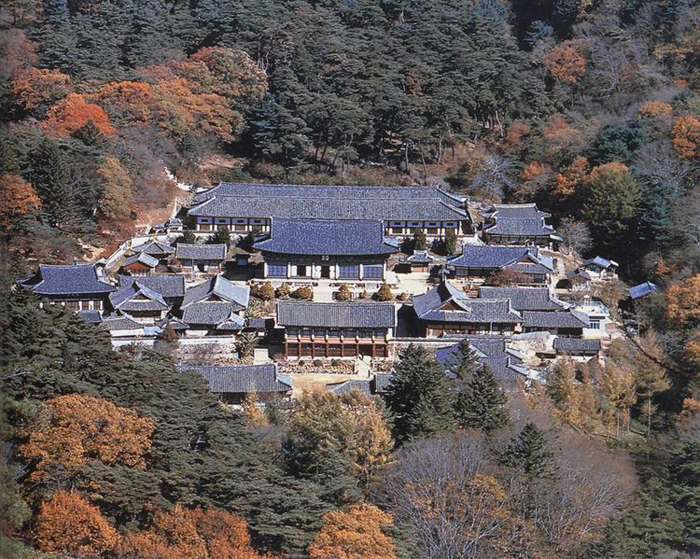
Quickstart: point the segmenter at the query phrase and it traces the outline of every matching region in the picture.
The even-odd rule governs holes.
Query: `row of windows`
[[[333,329],[311,328],[287,328],[285,333],[289,336],[294,337],[298,336],[307,338],[312,336],[317,337],[332,337],[336,338],[341,336],[352,338],[370,338],[374,337],[383,338],[386,334],[386,330],[352,329]]]
[[[340,265],[338,275],[340,279],[360,279],[360,265]],[[362,274],[363,279],[374,279],[381,280],[383,276],[383,266],[379,265],[372,265],[370,266],[364,266]],[[287,264],[268,264],[268,277],[277,278],[287,278]],[[300,264],[297,268],[297,276],[304,277],[308,276],[310,272],[310,267]]]

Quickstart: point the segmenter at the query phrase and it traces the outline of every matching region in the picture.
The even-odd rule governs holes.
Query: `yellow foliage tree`
[[[673,144],[680,155],[685,158],[693,158],[700,155],[700,119],[693,115],[685,115],[675,119],[672,130],[673,138]]]
[[[588,161],[584,156],[577,156],[572,162],[559,173],[555,176],[555,185],[554,193],[563,196],[570,196],[575,192],[577,187],[581,185],[590,168]]]
[[[308,547],[309,556],[315,559],[391,559],[396,558],[392,539],[383,531],[392,524],[391,516],[372,505],[366,504],[353,505],[346,511],[331,511],[324,516],[323,527]]]
[[[134,410],[117,406],[106,400],[91,396],[72,394],[47,400],[44,404],[46,415],[43,421],[28,433],[28,441],[20,449],[20,455],[29,460],[38,460],[39,464],[32,476],[41,479],[45,467],[52,463],[72,467],[90,460],[98,460],[106,464],[122,464],[139,469],[146,469],[146,456],[151,446],[151,438],[156,424],[149,418],[139,417]]]
[[[677,283],[669,287],[666,293],[666,315],[669,323],[681,328],[690,327],[700,324],[700,274],[696,274],[680,283]]]
[[[640,118],[649,119],[667,116],[671,114],[673,110],[670,104],[663,101],[655,100],[644,103],[638,110],[637,114]]]
[[[118,541],[118,533],[105,519],[98,508],[92,505],[75,491],[59,491],[48,501],[41,505],[33,532],[34,539],[39,547],[44,551],[69,554],[73,556],[88,557],[104,553],[114,548]]]
[[[134,199],[132,189],[132,180],[129,174],[122,166],[120,162],[116,157],[109,155],[104,157],[102,163],[97,171],[103,185],[103,194],[98,206],[99,211],[104,217],[115,220],[128,218],[134,205]]]

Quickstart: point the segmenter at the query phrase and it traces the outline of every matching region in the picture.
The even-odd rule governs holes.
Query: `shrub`
[[[324,364],[322,360],[318,359],[314,359],[313,361],[313,365],[316,367],[322,367],[323,365]]]
[[[352,294],[346,284],[342,284],[340,288],[336,294],[336,299],[340,301],[347,301],[352,299]]]
[[[253,295],[265,301],[272,300],[275,296],[275,289],[269,281],[264,284],[254,289]]]
[[[313,289],[309,286],[302,286],[296,290],[292,293],[292,297],[297,299],[308,300],[313,300]]]
[[[387,283],[383,283],[375,295],[376,300],[381,301],[389,301],[393,299],[392,293]]]
[[[281,286],[276,289],[275,293],[277,298],[288,298],[291,294],[291,288],[289,284],[283,283]]]
[[[360,299],[368,299],[370,298],[370,294],[368,293],[366,289],[362,291],[359,296]]]

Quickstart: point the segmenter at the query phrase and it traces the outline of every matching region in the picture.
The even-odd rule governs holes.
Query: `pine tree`
[[[67,163],[59,145],[53,140],[45,137],[31,154],[30,182],[34,187],[42,202],[42,207],[51,225],[60,229],[64,229],[75,225],[76,215],[72,193],[70,174]]]
[[[458,393],[455,402],[455,413],[460,424],[464,428],[477,429],[487,433],[507,425],[509,416],[506,406],[508,399],[500,387],[489,366],[478,366],[469,379],[464,382],[461,389]]]
[[[457,241],[458,241],[456,233],[453,229],[448,229],[445,238],[444,243],[445,251],[448,256],[457,253]]]
[[[437,361],[423,347],[411,344],[401,355],[395,367],[390,384],[387,390],[386,400],[389,410],[395,415],[394,434],[397,441],[404,441],[414,438],[428,437],[443,432],[448,432],[454,429],[454,415],[452,409],[452,398],[446,377]]]
[[[427,250],[427,238],[423,229],[417,229],[413,237],[413,245],[414,250]]]
[[[231,237],[229,229],[225,227],[218,229],[211,239],[210,244],[224,244],[228,247],[230,247],[231,241]]]
[[[504,465],[523,472],[526,476],[534,478],[547,477],[553,473],[551,461],[553,454],[549,449],[544,433],[529,421],[514,439],[508,445],[502,454],[501,459]]]

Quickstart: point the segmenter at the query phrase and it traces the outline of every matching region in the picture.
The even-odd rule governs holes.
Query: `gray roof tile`
[[[647,282],[634,286],[628,289],[629,296],[633,299],[636,299],[657,291],[658,287],[654,283],[647,281]]]
[[[399,244],[395,239],[384,236],[384,226],[380,220],[308,220],[273,218],[270,234],[255,243],[254,248],[264,252],[311,255],[389,255],[399,251]]]
[[[499,269],[507,266],[524,259],[534,262],[543,262],[538,247],[532,246],[484,246],[464,245],[462,254],[448,259],[449,266],[494,269]]]
[[[201,245],[182,243],[177,243],[175,256],[178,260],[187,262],[192,260],[199,261],[222,261],[226,259],[227,248],[225,244],[213,244]]]
[[[286,327],[366,328],[394,328],[396,321],[394,304],[370,303],[321,303],[297,301],[279,301],[277,307],[277,324]]]
[[[563,328],[585,328],[589,326],[589,321],[586,315],[575,311],[548,312],[534,311],[523,311],[523,327]]]
[[[598,352],[601,348],[601,341],[597,340],[574,338],[564,338],[558,337],[554,339],[553,348],[559,353],[569,353],[574,354],[584,352]]]
[[[566,306],[563,302],[553,299],[548,288],[542,288],[524,287],[520,288],[504,287],[481,287],[479,290],[479,297],[485,299],[510,299],[512,308],[518,311],[555,311],[564,309]]]
[[[118,275],[119,288],[127,287],[135,282],[152,290],[160,294],[165,298],[175,298],[184,297],[185,291],[185,280],[183,276],[179,275],[162,275],[136,278],[132,276]]]
[[[236,321],[234,312],[234,308],[231,303],[223,302],[202,302],[198,303],[193,303],[183,310],[183,316],[182,320],[189,325],[217,326],[226,323],[224,329],[236,329],[231,325]],[[240,325],[238,329],[242,328],[243,322],[243,318],[239,317]]]
[[[166,244],[162,243],[158,241],[150,241],[134,247],[133,246],[131,250],[134,252],[142,252],[153,256],[160,257],[166,256],[175,253],[175,248]]]
[[[155,268],[159,264],[159,260],[151,255],[144,252],[138,252],[127,257],[121,266],[125,267],[138,262],[145,265],[151,268]]]
[[[115,287],[99,279],[95,265],[86,264],[66,265],[51,265],[41,264],[36,274],[26,280],[19,282],[19,284],[32,290],[39,295],[70,295],[93,294],[106,294],[115,291]]]
[[[178,371],[194,371],[199,373],[207,380],[211,393],[249,393],[254,391],[260,393],[269,393],[273,392],[282,393],[290,392],[292,388],[291,378],[287,375],[278,374],[275,364],[259,365],[212,366],[192,365],[178,365]]]
[[[214,277],[198,285],[191,287],[186,290],[182,305],[183,309],[193,304],[209,299],[218,300],[222,300],[232,304],[234,309],[238,311],[245,309],[248,305],[250,293],[250,287],[237,285],[220,275]]]
[[[484,229],[485,233],[490,236],[514,236],[537,237],[549,237],[555,234],[555,230],[550,226],[545,224],[544,219],[532,219],[504,218],[498,217],[495,224]]]

